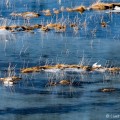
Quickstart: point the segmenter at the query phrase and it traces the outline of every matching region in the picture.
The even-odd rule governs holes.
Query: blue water
[[[57,16],[47,17],[42,15],[38,18],[30,19],[29,24],[46,24],[50,22],[59,22],[67,24],[67,28],[66,32],[62,33],[57,33],[53,30],[47,32],[43,32],[40,30],[35,30],[34,33],[28,32],[22,32],[10,33],[0,32],[0,77],[7,76],[7,72],[8,66],[14,67],[14,73],[23,79],[13,86],[11,87],[5,87],[1,81],[0,86],[0,120],[80,120],[103,120],[107,119],[106,115],[112,115],[108,117],[113,120],[113,115],[119,115],[120,103],[119,104],[120,92],[120,86],[119,73],[114,74],[110,73],[73,73],[75,72],[67,73],[47,73],[43,72],[39,73],[21,74],[20,71],[21,68],[26,67],[39,66],[39,65],[64,63],[65,64],[79,64],[83,60],[83,65],[91,65],[96,62],[97,62],[103,66],[115,66],[120,67],[120,34],[120,24],[119,20],[120,14],[107,14],[106,11],[86,11],[82,14],[76,13],[71,13],[65,12],[61,13]],[[83,5],[88,6],[94,2],[94,0],[89,1],[85,0],[60,0],[50,0],[52,1],[44,0],[30,0],[26,1],[20,0],[19,1],[13,0],[9,0],[9,4],[5,5],[5,0],[0,0],[0,25],[13,25],[15,24],[20,25],[24,25],[24,19],[20,17],[13,17],[9,15],[13,12],[21,12],[32,11],[37,12],[41,14],[40,10],[41,11],[49,8],[51,11],[54,7],[58,9],[62,6],[69,7],[74,7],[78,5]],[[73,81],[75,84],[67,86],[49,86],[47,82],[52,81],[58,81],[65,79]],[[75,32],[73,29],[68,26],[68,20],[72,22],[79,22],[80,26],[79,30]],[[116,91],[104,93],[98,91],[102,88],[116,88]],[[101,18],[108,23],[106,28],[102,28],[100,24]],[[86,22],[86,27],[82,27],[83,22]],[[116,2],[120,2],[119,0],[113,1]],[[105,0],[109,3],[111,1]]]

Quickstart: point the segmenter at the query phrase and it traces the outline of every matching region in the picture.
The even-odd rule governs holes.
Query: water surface
[[[50,64],[54,65],[59,63],[70,64],[78,64],[82,62],[85,65],[91,65],[96,62],[97,62],[103,66],[120,66],[120,56],[119,52],[120,44],[120,34],[119,36],[120,29],[120,25],[119,20],[120,14],[107,14],[106,11],[86,11],[82,14],[76,13],[69,13],[65,12],[61,13],[57,16],[47,17],[42,15],[38,18],[34,18],[29,21],[30,25],[37,24],[45,24],[51,22],[62,22],[68,25],[67,20],[74,22],[78,22],[81,24],[86,22],[87,26],[85,27],[81,27],[78,31],[74,31],[74,30],[68,26],[66,32],[62,33],[57,33],[53,30],[47,32],[43,32],[40,30],[35,30],[34,33],[28,32],[19,32],[15,33],[7,32],[0,31],[0,73],[1,77],[8,75],[6,71],[11,63],[11,67],[15,67],[15,74],[21,76],[24,78],[12,87],[5,87],[1,82],[0,87],[0,97],[1,95],[0,104],[0,120],[7,120],[9,119],[14,120],[73,120],[96,120],[107,119],[106,116],[108,114],[118,114],[120,107],[119,99],[120,97],[119,74],[105,73],[99,73],[95,72],[89,73],[72,72],[64,73],[63,72],[57,73],[51,73],[47,72],[24,74],[20,74],[20,69],[24,67],[30,67],[40,65]],[[0,25],[11,25],[15,24],[20,25],[26,24],[23,18],[19,17],[13,17],[9,15],[13,12],[21,12],[32,11],[40,13],[43,9],[51,9],[55,8],[59,9],[61,6],[70,7],[74,7],[78,5],[83,5],[88,6],[94,2],[94,0],[88,2],[87,0],[73,0],[60,0],[62,1],[53,0],[49,1],[45,0],[30,0],[26,1],[20,0],[19,1],[13,0],[9,0],[9,4],[7,4],[2,0],[0,2]],[[48,82],[51,80],[60,82],[58,81],[65,79],[80,83],[72,86],[60,86],[62,85],[54,86],[48,86]],[[115,92],[105,93],[99,92],[99,89],[106,88],[117,88]],[[106,28],[102,28],[100,24],[102,17],[108,24]],[[113,2],[120,2],[119,0],[115,1]]]

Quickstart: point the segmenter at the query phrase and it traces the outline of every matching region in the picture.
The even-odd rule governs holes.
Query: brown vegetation
[[[7,26],[0,26],[0,30],[9,30],[9,27]]]
[[[40,16],[40,14],[33,12],[26,12],[22,13],[12,13],[9,15],[14,16],[20,16],[26,18],[35,18]]]
[[[72,10],[78,12],[83,13],[86,9],[86,7],[84,6],[80,6],[75,8]]]
[[[96,3],[95,3],[90,6],[90,9],[95,10],[103,10],[112,9],[116,6],[120,6],[120,3],[108,3],[98,2]]]
[[[103,21],[102,23],[101,21],[101,26],[104,27],[108,26],[107,25],[107,23]]]
[[[59,84],[64,85],[69,85],[70,83],[70,81],[66,80],[61,80],[59,83]]]
[[[13,82],[16,81],[23,79],[21,78],[16,76],[12,76],[10,77],[0,78],[1,81],[5,81],[10,78],[12,82],[13,80]]]
[[[30,18],[39,17],[40,15],[40,14],[33,12],[25,12],[21,14],[24,18]]]
[[[100,66],[102,67],[98,67],[87,66],[81,65],[73,65],[59,64],[55,64],[57,65],[52,65],[38,66],[34,67],[26,68],[21,69],[22,74],[23,73],[38,72],[43,70],[44,71],[46,69],[59,69],[63,70],[67,68],[74,68],[81,69],[85,71],[93,71],[97,70],[102,69],[105,71],[111,72],[115,73],[113,72],[119,72],[120,70],[120,68],[118,67],[108,68]]]
[[[51,16],[52,15],[50,10],[48,9],[46,10],[44,10],[42,11],[45,16]]]
[[[21,69],[22,74],[23,73],[28,73],[35,72],[39,72],[41,70],[40,67],[29,67],[31,68],[27,68]]]
[[[41,29],[41,31],[48,32],[50,29],[46,26],[42,26]]]

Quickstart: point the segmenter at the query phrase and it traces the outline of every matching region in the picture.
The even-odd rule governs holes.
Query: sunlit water
[[[119,115],[120,103],[119,104],[120,94],[120,89],[119,82],[120,84],[119,74],[106,73],[94,72],[85,72],[69,70],[65,72],[62,72],[58,70],[54,71],[50,70],[45,72],[37,73],[24,74],[20,74],[20,69],[24,67],[39,66],[39,65],[52,64],[54,65],[59,63],[70,64],[80,64],[81,62],[85,65],[91,65],[96,62],[97,62],[103,66],[116,66],[120,67],[120,48],[120,24],[119,20],[120,14],[109,14],[104,11],[87,11],[82,14],[76,13],[69,13],[65,12],[61,13],[57,16],[47,17],[42,15],[38,18],[33,18],[28,22],[32,25],[37,23],[44,24],[51,21],[53,22],[57,21],[61,22],[65,22],[66,19],[72,21],[77,22],[78,19],[82,25],[83,21],[87,23],[87,27],[81,27],[78,31],[74,31],[72,28],[68,27],[66,32],[62,33],[57,33],[53,30],[47,32],[43,32],[39,29],[34,31],[34,33],[28,32],[19,32],[13,33],[6,31],[0,31],[0,73],[1,77],[7,76],[7,70],[9,65],[11,64],[11,67],[15,67],[15,74],[24,78],[12,87],[5,87],[1,81],[0,88],[0,119],[3,120],[71,120],[105,120],[107,114],[115,114]],[[20,25],[26,24],[23,18],[19,17],[13,17],[9,15],[14,11],[17,12],[34,11],[40,13],[41,10],[48,9],[59,8],[62,6],[69,7],[73,7],[79,5],[84,5],[88,6],[94,2],[94,0],[90,2],[87,0],[73,0],[53,0],[49,1],[45,0],[30,0],[26,1],[6,0],[0,0],[0,13],[1,17],[0,19],[1,25],[11,25],[15,24]],[[47,82],[52,81],[58,81],[65,79],[72,81],[75,84],[66,86],[59,85],[55,86],[49,86]],[[99,89],[106,88],[117,88],[115,92],[105,93],[99,92]],[[106,28],[102,28],[100,24],[102,16],[108,24]],[[120,2],[119,0],[116,0],[116,2]]]

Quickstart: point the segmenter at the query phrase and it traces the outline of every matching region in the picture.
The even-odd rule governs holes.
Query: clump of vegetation
[[[82,13],[86,10],[86,7],[84,6],[81,6],[73,8],[73,12],[74,11]]]
[[[35,18],[40,16],[40,14],[33,12],[28,12],[18,13],[14,13],[14,12],[9,15],[14,16],[20,16],[26,18]]]
[[[120,6],[120,3],[105,3],[101,2],[97,2],[93,4],[89,7],[89,9],[96,10],[101,10],[114,9],[115,6]]]

